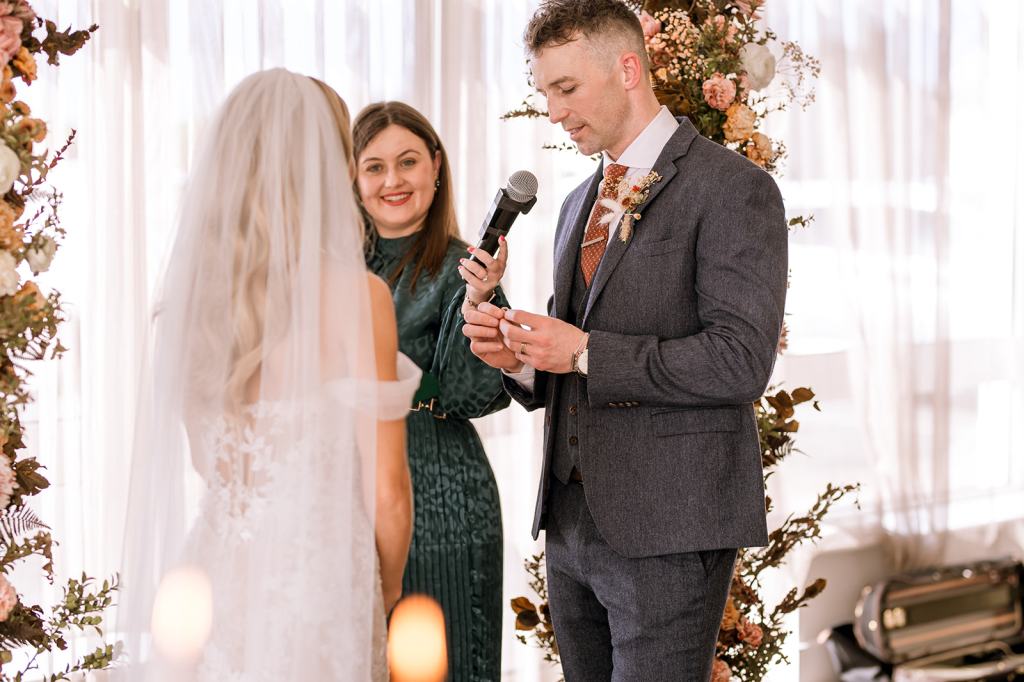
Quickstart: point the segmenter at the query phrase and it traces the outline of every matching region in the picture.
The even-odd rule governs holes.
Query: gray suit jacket
[[[627,243],[613,237],[596,272],[581,327],[590,333],[587,401],[579,406],[579,460],[587,503],[599,531],[610,546],[628,557],[642,557],[701,550],[765,545],[767,541],[764,488],[758,435],[752,403],[763,394],[772,371],[783,318],[787,279],[787,227],[780,193],[772,177],[745,158],[699,135],[687,119],[666,145],[653,168],[663,179],[653,186]],[[554,294],[549,304],[549,315],[566,318],[578,250],[602,174],[601,168],[567,197],[560,211],[554,247]],[[561,375],[538,372],[532,394],[506,377],[506,390],[528,410],[549,406],[545,421],[544,460],[533,529],[535,539],[544,524],[551,473],[554,397]]]

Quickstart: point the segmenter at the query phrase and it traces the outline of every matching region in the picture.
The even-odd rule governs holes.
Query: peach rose
[[[756,118],[754,112],[747,105],[737,102],[728,107],[727,112],[727,120],[723,127],[726,140],[730,142],[735,142],[749,139],[754,132],[753,128]]]
[[[751,137],[749,142],[746,147],[745,152],[747,159],[764,168],[771,159],[773,152],[771,140],[765,134],[756,131]]]
[[[711,678],[711,682],[728,682],[731,678],[731,672],[727,664],[715,657],[713,664],[713,668]]]
[[[721,111],[725,111],[733,101],[736,93],[736,88],[735,83],[728,79],[721,73],[715,73],[712,77],[708,79],[703,83],[702,90],[705,101],[712,107]]]
[[[47,131],[45,122],[40,119],[25,117],[15,127],[16,131],[24,134],[35,142],[41,142],[46,137]]]

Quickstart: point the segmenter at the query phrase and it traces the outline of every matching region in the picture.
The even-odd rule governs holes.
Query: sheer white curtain
[[[1024,108],[1018,84],[1024,81],[1024,8],[997,0],[910,0],[858,2],[772,0],[766,9],[769,25],[823,59],[817,102],[809,110],[776,117],[769,132],[786,139],[792,154],[782,186],[791,213],[815,213],[815,225],[792,238],[791,351],[780,363],[776,379],[816,388],[825,412],[805,417],[798,444],[809,454],[782,468],[773,491],[780,512],[808,506],[825,480],[864,482],[863,512],[842,508],[833,517],[859,538],[887,537],[901,566],[956,556],[964,545],[942,542],[960,529],[991,528],[978,552],[1015,547],[1014,524],[1024,508],[1024,418],[1024,242],[1019,197],[1024,196]],[[593,168],[591,162],[574,154],[541,151],[541,143],[560,139],[546,121],[499,121],[527,92],[520,34],[536,1],[436,0],[40,0],[37,7],[61,25],[99,23],[102,27],[88,47],[23,92],[35,111],[51,122],[51,142],[74,126],[80,139],[55,178],[64,193],[67,241],[48,282],[64,291],[70,318],[65,328],[66,359],[38,367],[38,404],[27,416],[34,448],[49,467],[55,489],[39,498],[40,512],[54,525],[61,571],[103,574],[117,570],[139,347],[147,322],[150,290],[170,235],[194,140],[213,108],[244,74],[278,65],[324,78],[341,93],[354,113],[375,99],[403,99],[434,121],[451,155],[464,237],[471,239],[497,187],[517,168],[531,169],[542,179],[538,207],[513,230],[507,287],[514,305],[541,311],[551,287],[550,239],[561,198]],[[502,494],[505,523],[505,599],[529,592],[520,560],[538,549],[528,535],[540,452],[540,420],[514,407],[480,424]],[[504,644],[506,679],[550,679],[536,653],[514,642],[510,610]]]
[[[799,446],[811,456],[782,469],[776,482],[782,509],[803,508],[825,481],[864,483],[860,513],[847,506],[833,517],[858,542],[882,540],[896,569],[1020,550],[1024,495],[1024,295],[1024,224],[1021,213],[1024,184],[1024,103],[1018,84],[1024,81],[1024,9],[1017,3],[958,0],[905,0],[849,3],[797,0],[775,0],[767,5],[767,21],[783,38],[796,40],[823,63],[817,101],[805,112],[786,113],[773,120],[771,131],[786,140],[791,153],[782,187],[790,212],[814,213],[816,223],[792,237],[792,285],[789,298],[791,350],[780,364],[778,376],[790,385],[813,385],[825,410],[802,421]]]
[[[65,195],[64,219],[69,235],[48,282],[64,292],[69,318],[63,340],[71,350],[61,362],[40,365],[36,381],[38,402],[28,416],[33,448],[49,470],[55,488],[39,498],[39,510],[62,544],[57,551],[57,568],[66,574],[108,574],[118,569],[140,346],[148,323],[151,289],[170,240],[196,138],[215,106],[241,78],[258,69],[281,66],[322,78],[342,93],[352,112],[381,99],[402,99],[423,111],[437,127],[451,155],[463,236],[472,241],[492,196],[512,172],[525,167],[542,180],[538,206],[516,225],[511,241],[513,263],[507,284],[515,305],[541,311],[550,289],[550,239],[561,198],[591,166],[585,159],[540,150],[555,135],[544,122],[501,122],[499,116],[519,103],[527,91],[520,35],[536,2],[392,0],[41,0],[36,7],[62,26],[99,23],[100,30],[86,48],[55,71],[41,65],[42,77],[25,95],[35,111],[50,122],[51,142],[74,127],[79,131],[77,144],[54,178]],[[501,490],[505,519],[505,599],[529,592],[521,559],[538,550],[528,533],[539,466],[540,421],[515,407],[480,424]],[[551,678],[538,654],[514,641],[511,609],[505,626],[504,665],[507,679],[534,680]],[[56,599],[52,587],[25,587],[30,596]]]

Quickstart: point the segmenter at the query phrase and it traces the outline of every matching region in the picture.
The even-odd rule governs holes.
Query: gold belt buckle
[[[428,402],[418,401],[418,403],[415,407],[411,408],[411,411],[421,411],[425,409],[430,412],[434,418],[442,420],[447,418],[447,414],[443,412],[437,413],[434,411],[437,404],[437,398],[431,398]]]

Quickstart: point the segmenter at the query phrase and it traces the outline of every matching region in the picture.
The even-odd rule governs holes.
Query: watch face
[[[584,349],[584,350],[579,356],[577,364],[579,371],[584,374],[588,374],[588,349]]]

